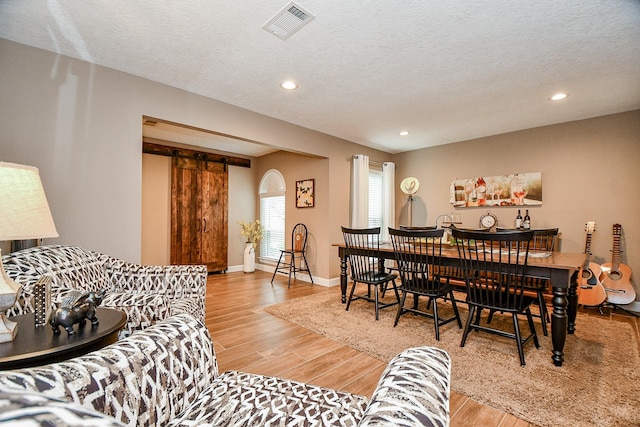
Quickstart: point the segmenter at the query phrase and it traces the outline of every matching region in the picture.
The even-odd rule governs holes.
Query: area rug
[[[287,320],[386,362],[407,347],[428,345],[446,349],[452,357],[452,389],[484,404],[506,412],[539,426],[640,426],[640,395],[636,388],[640,380],[640,359],[637,340],[630,324],[583,315],[578,317],[576,334],[567,336],[563,367],[555,367],[551,360],[552,340],[539,333],[541,347],[537,350],[532,343],[525,347],[526,366],[520,366],[515,341],[490,334],[478,332],[471,333],[464,348],[459,347],[462,332],[454,322],[440,328],[440,341],[436,341],[432,319],[410,314],[402,316],[397,327],[393,327],[396,307],[381,310],[379,322],[374,320],[373,304],[355,300],[347,312],[338,295],[322,293],[265,307],[265,311]],[[452,308],[447,304],[439,305],[441,315],[449,317]],[[465,305],[461,310],[463,325],[468,313]]]

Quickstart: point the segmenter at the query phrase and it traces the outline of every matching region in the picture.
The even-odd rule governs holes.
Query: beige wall
[[[229,167],[228,183],[229,192],[228,199],[228,265],[230,268],[234,267],[238,270],[242,270],[243,260],[243,255],[246,239],[240,235],[241,226],[239,225],[238,221],[242,220],[246,222],[251,221],[257,218],[258,206],[258,201],[255,196],[258,191],[258,184],[260,178],[256,172],[257,159],[251,159],[251,168],[247,168],[232,166]]]
[[[630,112],[521,131],[394,155],[393,160],[397,163],[396,180],[415,175],[421,182],[413,216],[415,225],[434,224],[437,215],[447,212],[461,213],[465,227],[477,227],[480,215],[488,211],[494,213],[502,226],[512,226],[517,207],[453,209],[449,202],[449,185],[453,179],[527,172],[542,172],[543,206],[530,208],[533,228],[559,227],[562,234],[561,250],[583,253],[585,242],[585,222],[596,221],[597,228],[592,241],[593,262],[611,262],[612,228],[614,223],[622,224],[622,262],[627,264],[640,275],[640,129],[640,110]],[[400,195],[395,201],[399,222],[406,222],[406,202]]]
[[[287,207],[288,226],[299,219],[308,225],[314,237],[314,275],[335,283],[339,272],[337,250],[330,245],[341,240],[340,225],[348,224],[350,157],[361,152],[376,161],[392,160],[397,164],[396,181],[413,174],[422,181],[413,223],[433,223],[438,214],[453,211],[448,202],[449,183],[455,178],[537,171],[543,172],[544,206],[532,209],[533,227],[559,226],[562,233],[562,250],[582,252],[584,245],[584,222],[594,220],[599,225],[592,244],[597,263],[610,260],[611,227],[614,222],[623,224],[623,259],[640,275],[640,227],[636,216],[639,211],[640,111],[533,129],[395,155],[391,155],[137,77],[0,39],[0,159],[39,167],[60,237],[49,242],[79,245],[136,262],[142,258],[142,116],[147,115],[262,142],[284,150],[311,155],[303,161],[288,152],[257,160],[249,173],[230,174],[230,187],[234,188],[230,203],[229,230],[230,266],[242,261],[236,220],[257,217],[257,185],[264,171],[277,162],[290,190],[298,179],[315,178],[318,195],[316,208],[306,210]],[[475,226],[484,209],[459,210],[467,226]],[[510,225],[515,213],[512,208],[492,209],[503,224]],[[396,196],[398,224],[406,213],[402,194]]]
[[[142,231],[141,262],[148,265],[165,265],[170,264],[171,222],[171,158],[157,155],[143,154],[142,159]]]
[[[327,251],[321,249],[330,247],[329,234],[327,230],[330,226],[327,220],[330,208],[329,189],[329,159],[313,157],[287,152],[278,152],[259,158],[257,171],[258,181],[269,169],[277,169],[284,177],[286,188],[285,198],[286,204],[285,216],[286,220],[285,228],[287,231],[286,246],[291,247],[290,236],[293,226],[298,223],[303,223],[307,226],[308,234],[307,251],[306,255],[312,275],[320,279],[329,279],[329,260],[327,256]],[[315,195],[314,207],[306,208],[297,208],[295,204],[296,188],[296,181],[307,179],[315,179],[314,191]]]
[[[348,157],[358,152],[366,152],[374,158],[384,154],[346,141],[144,79],[38,49],[0,39],[0,152],[0,158],[5,161],[34,165],[39,169],[60,237],[46,242],[78,245],[135,262],[140,261],[142,252],[142,116],[151,116],[254,140],[286,150],[308,153],[330,159],[328,196],[333,188],[339,188],[337,199],[325,225],[329,231],[334,230],[328,241],[339,239],[339,224],[348,218],[348,196],[342,194],[348,173]],[[248,199],[238,199],[239,218],[229,217],[230,254],[237,253],[232,247],[235,222],[256,210],[249,200],[255,195],[256,190],[241,189],[238,194],[247,194]],[[327,264],[331,247],[318,246],[318,259]]]

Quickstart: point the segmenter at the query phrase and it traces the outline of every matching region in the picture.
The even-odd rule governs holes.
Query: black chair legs
[[[352,301],[360,299],[374,303],[375,311],[375,321],[379,320],[379,310],[385,308],[399,304],[400,297],[394,280],[391,281],[396,298],[396,301],[381,304],[379,299],[384,297],[384,292],[387,288],[389,282],[380,285],[372,284],[367,284],[367,294],[359,295],[354,296],[356,287],[358,282],[354,282],[347,298],[345,311],[349,310]],[[372,291],[373,286],[373,296],[371,295]],[[380,295],[381,292],[383,295]]]

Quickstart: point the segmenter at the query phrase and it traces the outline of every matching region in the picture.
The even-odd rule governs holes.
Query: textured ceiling
[[[0,5],[0,37],[77,58],[180,88],[315,130],[393,153],[523,129],[636,109],[640,108],[640,0],[543,0],[532,2],[505,0],[419,0],[387,1],[301,0],[296,3],[316,17],[310,23],[284,41],[261,27],[289,2],[285,0],[247,0],[235,2],[216,0],[152,0],[70,1],[1,0]],[[287,77],[299,82],[299,89],[287,93],[278,86]],[[571,95],[560,103],[551,103],[547,98],[560,89]],[[398,135],[404,128],[412,133],[405,138]]]

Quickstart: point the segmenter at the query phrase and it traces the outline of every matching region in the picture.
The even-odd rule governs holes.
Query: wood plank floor
[[[328,288],[299,281],[292,281],[291,288],[287,289],[286,277],[277,277],[271,285],[271,273],[257,271],[253,273],[234,273],[209,275],[207,291],[206,322],[214,341],[220,371],[237,370],[292,379],[363,395],[370,397],[386,364],[365,354],[335,342],[297,325],[264,312],[263,307],[290,299],[320,293],[334,293],[339,299],[339,287]],[[451,427],[468,426],[524,427],[532,425],[511,415],[478,403],[461,394],[452,391],[450,405]],[[638,335],[638,321],[627,316],[621,316],[632,323]],[[601,315],[591,308],[587,315]],[[607,311],[606,316],[618,316]]]

